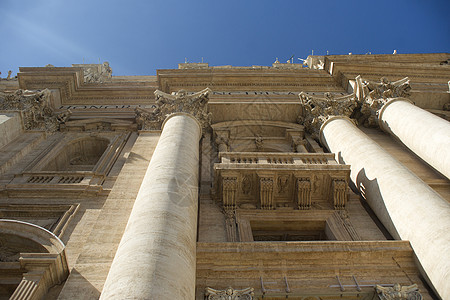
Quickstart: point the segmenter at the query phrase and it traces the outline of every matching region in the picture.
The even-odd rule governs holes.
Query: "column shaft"
[[[395,136],[421,158],[445,176],[450,179],[450,122],[449,122],[410,103],[407,99],[400,98],[396,98],[391,100],[380,109],[379,118],[380,127],[385,131]]]
[[[196,241],[199,156],[199,140],[201,133],[201,128],[197,120],[188,114],[178,113],[167,117],[160,138],[156,147],[129,218],[128,223],[116,254],[109,273],[100,299],[194,299],[195,295]]]
[[[419,178],[386,152],[348,120],[340,117],[334,117],[325,122],[321,130],[321,141],[331,152],[335,152],[339,161],[351,165],[351,178],[381,221],[396,239],[409,240],[421,265],[432,284],[443,299],[450,299],[450,281],[448,277],[450,273],[450,204],[442,198]]]

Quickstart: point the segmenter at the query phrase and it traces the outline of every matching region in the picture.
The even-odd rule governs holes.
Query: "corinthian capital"
[[[209,100],[208,96],[211,90],[207,88],[199,92],[189,95],[183,90],[181,90],[176,93],[168,94],[158,90],[155,91],[156,102],[156,107],[153,112],[148,112],[142,109],[136,109],[136,121],[141,129],[160,129],[163,122],[168,115],[179,112],[187,113],[195,117],[199,121],[203,128],[210,126],[211,120],[211,114],[207,112],[207,104]]]
[[[357,117],[359,123],[367,127],[374,127],[378,125],[378,111],[387,103],[389,99],[402,97],[403,98],[409,97],[411,89],[408,76],[402,79],[391,83],[386,77],[381,77],[380,82],[364,81],[359,74],[356,78],[356,88],[355,93],[360,104],[361,108],[361,114]]]
[[[32,91],[19,89],[11,93],[0,92],[0,110],[10,110],[21,111],[23,119],[24,127],[27,130],[44,130],[48,132],[57,131],[62,123],[63,123],[70,117],[70,111],[68,110],[59,114],[56,114],[51,106],[51,99],[52,95],[51,91],[47,89],[40,91]]]
[[[336,98],[330,93],[325,93],[324,98],[310,96],[302,92],[299,96],[302,105],[304,109],[304,116],[298,120],[304,124],[306,130],[311,134],[314,139],[318,140],[321,126],[327,119],[333,116],[343,116],[350,117],[357,105],[355,94],[352,94]]]

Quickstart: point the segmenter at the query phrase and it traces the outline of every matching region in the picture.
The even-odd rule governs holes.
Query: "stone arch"
[[[65,246],[61,240],[55,235],[49,231],[39,226],[30,223],[14,220],[0,219],[0,264],[2,264],[2,269],[7,270],[9,275],[5,283],[0,280],[0,288],[1,296],[6,296],[12,299],[41,299],[47,292],[49,288],[64,281],[67,277],[69,272],[65,250]]]

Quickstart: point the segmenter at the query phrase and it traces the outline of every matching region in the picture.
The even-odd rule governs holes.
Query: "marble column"
[[[378,115],[380,128],[396,137],[421,158],[445,176],[450,179],[450,122],[443,119],[412,104],[408,99],[402,98],[394,98],[387,101],[380,110]]]
[[[355,126],[350,119],[342,117],[330,117],[321,125],[320,136],[321,141],[331,152],[335,153],[340,162],[351,165],[351,179],[384,225],[396,239],[409,240],[424,271],[424,275],[443,299],[450,299],[450,282],[447,277],[450,272],[450,204],[408,169],[390,155]]]
[[[204,111],[199,116],[198,111],[205,108],[208,92],[188,97],[183,90],[174,96],[157,91],[157,101],[159,108],[145,116],[143,111],[139,112],[141,127],[145,128],[145,118],[149,118],[148,123],[152,126],[158,123],[163,111],[163,116],[172,110],[162,125],[162,132],[143,181],[106,281],[100,299],[195,299],[196,243],[198,194],[199,146],[202,126],[199,120]],[[201,101],[200,105],[193,105],[197,100]]]

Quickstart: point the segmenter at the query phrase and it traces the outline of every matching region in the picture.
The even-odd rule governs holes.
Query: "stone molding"
[[[397,283],[390,287],[385,287],[378,285],[374,286],[376,291],[379,299],[384,300],[422,300],[423,297],[419,291],[417,284],[406,286],[402,286]]]
[[[69,274],[69,270],[65,250],[65,246],[59,238],[49,231],[39,226],[30,223],[14,220],[2,219],[0,222],[0,234],[7,234],[30,240],[42,247],[47,252],[41,253],[20,253],[19,261],[20,265],[20,270],[23,270],[22,279],[20,283],[10,298],[15,300],[24,299],[42,299],[51,287],[62,283],[66,279]]]
[[[404,98],[409,97],[411,88],[409,78],[407,77],[394,82],[389,81],[386,77],[382,77],[379,82],[363,80],[359,74],[356,78],[356,86],[355,93],[360,106],[360,114],[357,116],[358,122],[366,127],[377,127],[378,125],[379,114],[383,107],[393,98]]]
[[[298,118],[298,123],[304,124],[305,128],[315,140],[319,140],[320,129],[326,120],[333,116],[343,116],[350,117],[357,106],[356,95],[352,94],[341,97],[335,98],[333,94],[329,93],[325,93],[324,98],[321,98],[307,95],[307,94],[303,92],[298,95],[304,110],[303,115]]]
[[[170,94],[165,93],[159,90],[155,90],[155,99],[156,107],[152,113],[140,108],[135,109],[136,121],[140,130],[159,130],[167,116],[177,113],[186,113],[193,116],[200,123],[202,128],[206,128],[210,127],[211,121],[211,113],[207,113],[207,105],[209,98],[210,89],[208,88],[193,94],[189,94],[185,91],[181,90],[176,93]]]
[[[26,130],[43,130],[47,132],[54,132],[60,130],[60,125],[65,123],[69,118],[71,114],[70,110],[56,114],[51,106],[51,100],[52,94],[50,90],[46,89],[42,91],[32,91],[19,89],[11,93],[5,93],[0,91],[0,110],[12,110],[21,112],[24,128]]]
[[[205,299],[210,300],[250,300],[254,299],[254,288],[250,288],[250,287],[244,289],[238,290],[231,287],[227,287],[227,288],[223,290],[219,290],[208,287],[206,287],[205,290]]]

